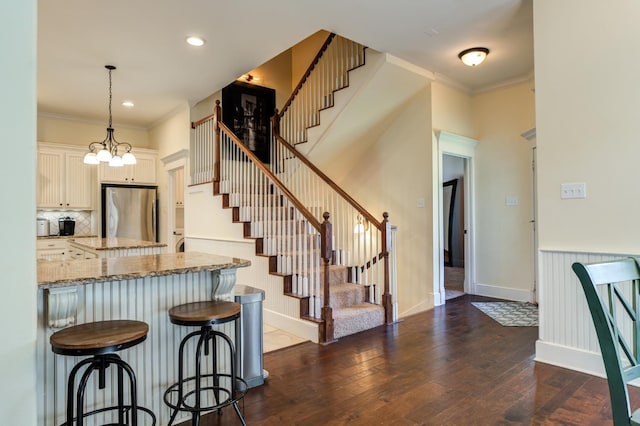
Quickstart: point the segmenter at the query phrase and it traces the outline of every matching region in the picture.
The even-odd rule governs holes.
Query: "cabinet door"
[[[92,193],[95,187],[94,177],[95,171],[95,166],[83,164],[84,153],[66,153],[66,160],[65,186],[66,192],[66,207],[71,208],[89,210],[92,208]]]
[[[101,182],[130,183],[131,184],[132,168],[136,166],[127,165],[120,167],[109,167],[107,163],[100,163],[99,167],[100,179]]]
[[[64,207],[63,186],[64,160],[64,154],[61,152],[47,151],[39,151],[37,155],[37,172],[38,176],[37,183],[37,208],[60,208]]]
[[[175,193],[176,207],[183,207],[184,203],[184,168],[180,168],[176,169],[174,178],[175,182]]]
[[[133,167],[133,177],[132,179],[133,183],[142,184],[156,184],[156,165],[155,156],[151,155],[140,154],[136,155],[137,163]]]

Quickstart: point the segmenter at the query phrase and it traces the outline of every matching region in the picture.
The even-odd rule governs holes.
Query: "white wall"
[[[533,187],[530,144],[520,134],[535,126],[535,104],[531,81],[477,95],[472,98],[472,109],[474,130],[479,143],[476,149],[475,185],[476,225],[476,293],[485,295],[527,301],[532,301],[533,275],[533,233],[530,221],[533,217]],[[515,198],[518,205],[507,205],[506,198]]]
[[[640,156],[638,108],[640,58],[634,54],[640,34],[637,18],[640,14],[640,2],[629,0],[611,2],[567,0],[559,2],[534,2],[534,28],[538,164],[539,248],[550,253],[563,252],[640,254],[640,244],[637,228],[640,205],[640,188],[637,177],[638,160]],[[560,293],[553,303],[541,304],[541,330],[537,349],[555,347],[571,353],[571,367],[575,366],[590,348],[585,341],[578,338],[578,330],[591,322],[582,296],[572,297],[573,292]],[[586,182],[586,199],[560,200],[560,184],[567,182]],[[543,298],[559,284],[550,273],[554,265],[541,258],[540,294]],[[567,284],[575,288],[577,284],[568,260],[557,265],[556,275],[564,276]],[[552,335],[547,331],[562,314],[561,310],[577,311],[578,315],[564,318],[561,333]],[[562,364],[563,360],[557,353],[547,353],[544,361]]]
[[[0,3],[0,43],[2,47],[3,65],[0,69],[0,126],[3,132],[3,143],[13,158],[1,168],[2,182],[0,190],[3,199],[10,203],[11,208],[2,209],[2,222],[9,225],[3,231],[4,244],[0,247],[0,265],[3,274],[1,284],[5,295],[0,302],[0,321],[3,325],[0,353],[0,413],[3,424],[24,425],[36,425],[35,382],[36,300],[35,240],[36,112],[36,26],[37,4],[35,0],[8,0]]]

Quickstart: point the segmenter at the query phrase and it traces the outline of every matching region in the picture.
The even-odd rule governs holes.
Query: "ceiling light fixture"
[[[84,158],[84,163],[96,165],[102,162],[107,162],[110,167],[121,167],[126,164],[136,164],[136,157],[130,152],[132,148],[131,144],[124,142],[118,142],[114,136],[114,130],[112,126],[112,71],[117,68],[112,65],[104,65],[109,74],[109,119],[106,138],[101,142],[93,142],[89,144],[89,151]],[[119,148],[125,150],[124,154],[120,157]],[[99,146],[100,150],[96,152]]]
[[[196,36],[190,36],[186,38],[186,41],[189,45],[197,47],[203,46],[205,44],[205,40],[203,38]]]
[[[134,106],[134,103],[131,101],[123,101],[122,104],[122,106],[130,108]]]
[[[465,65],[474,67],[482,63],[486,58],[489,53],[489,49],[482,47],[476,47],[467,49],[459,53],[458,56],[459,58]]]

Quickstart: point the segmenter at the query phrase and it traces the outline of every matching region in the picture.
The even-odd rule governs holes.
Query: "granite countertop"
[[[140,278],[151,276],[162,276],[192,272],[209,271],[246,267],[252,264],[249,260],[196,252],[187,252],[183,253],[149,255],[99,259],[60,261],[37,261],[37,280],[39,288],[49,288],[80,285],[103,281],[115,281]]]
[[[90,235],[73,235],[63,236],[57,235],[41,236],[37,237],[38,240],[55,239],[61,239],[88,238],[96,238],[97,236],[98,235],[94,235],[88,234]]]
[[[72,241],[74,244],[83,248],[94,250],[104,250],[127,249],[139,248],[158,247],[166,247],[168,244],[148,241],[137,240],[125,238],[82,238],[81,241]]]

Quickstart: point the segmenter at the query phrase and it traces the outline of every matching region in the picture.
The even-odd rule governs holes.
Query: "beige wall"
[[[45,142],[88,146],[91,142],[96,141],[101,142],[106,136],[106,120],[104,124],[74,119],[42,114],[38,115],[37,126],[37,140],[41,142]],[[119,142],[126,142],[131,143],[133,147],[150,148],[147,129],[122,125],[114,124],[114,135]]]
[[[637,18],[640,14],[640,2],[629,0],[610,2],[568,0],[560,2],[534,2],[538,161],[540,249],[553,249],[624,253],[640,253],[640,241],[636,232],[640,207],[640,193],[636,171],[640,155],[638,107],[640,58],[634,54],[640,34]],[[587,199],[560,200],[560,184],[571,182],[586,182]],[[604,30],[594,32],[594,26]]]
[[[159,241],[167,243],[170,247],[173,243],[173,229],[168,229],[168,214],[170,209],[175,210],[173,206],[168,205],[168,193],[175,190],[174,186],[169,184],[169,177],[162,159],[181,150],[188,150],[190,147],[190,107],[186,102],[163,119],[156,125],[149,130],[149,138],[151,147],[158,151],[157,172],[158,197],[160,201],[159,228]],[[188,177],[185,172],[185,178],[188,182]]]
[[[531,164],[531,150],[529,142],[520,135],[535,126],[535,104],[531,81],[474,96],[471,101],[474,133],[479,141],[475,157],[476,253],[476,284],[479,293],[501,294],[521,294],[523,300],[528,300],[526,293],[533,287],[533,233],[530,221],[533,217],[533,182]],[[506,197],[517,198],[517,206],[506,206]]]
[[[432,84],[432,99],[433,111],[432,116],[433,124],[432,128],[472,138],[475,137],[472,121],[472,108],[471,97],[467,94],[461,91],[445,85],[435,80]]]
[[[0,412],[2,425],[36,425],[36,370],[35,366],[36,320],[35,226],[36,126],[36,21],[37,5],[35,0],[8,0],[0,3],[0,42],[4,64],[0,69],[0,126],[3,130],[3,143],[12,158],[3,165],[0,192],[11,207],[2,209],[3,237],[5,242],[0,249],[0,259],[2,274],[1,286],[5,295],[0,303],[0,321],[3,325],[0,353]]]
[[[314,58],[326,40],[330,33],[324,30],[320,30],[305,39],[291,48],[291,82],[290,93],[295,89],[303,75],[306,71]]]

